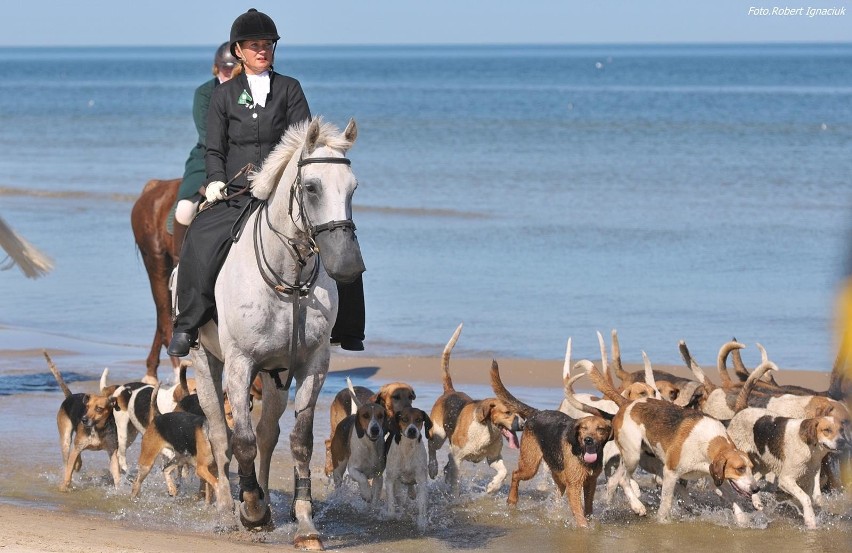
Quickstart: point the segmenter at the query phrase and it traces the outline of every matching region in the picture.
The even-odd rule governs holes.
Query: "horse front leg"
[[[218,359],[206,353],[203,349],[192,350],[193,365],[195,372],[198,398],[202,409],[208,421],[209,437],[213,454],[217,465],[218,477],[216,492],[217,506],[220,513],[233,513],[234,505],[230,490],[228,474],[228,467],[231,453],[228,438],[228,432],[224,415],[222,379],[223,365]]]
[[[233,417],[233,434],[231,442],[234,457],[238,463],[239,491],[240,504],[239,509],[240,520],[246,528],[255,528],[267,526],[271,521],[268,492],[258,483],[255,467],[255,460],[258,452],[257,439],[253,429],[250,410],[250,388],[253,377],[253,362],[244,356],[233,354],[227,357],[226,387]],[[264,415],[267,410],[267,405],[263,405]]]
[[[289,391],[277,388],[275,382],[270,374],[263,372],[261,376],[263,385],[263,393],[261,405],[262,410],[257,426],[258,480],[261,487],[267,494],[269,491],[269,480],[271,459],[280,434],[280,419],[286,408],[288,401]],[[281,373],[281,379],[286,378],[286,373]]]
[[[296,422],[290,436],[291,450],[295,465],[294,470],[295,489],[291,516],[299,523],[294,540],[294,546],[301,549],[324,550],[323,544],[312,520],[312,506],[310,468],[314,440],[313,429],[315,406],[326,377],[328,363],[326,358],[325,369],[318,373],[310,374],[299,383],[295,398]]]

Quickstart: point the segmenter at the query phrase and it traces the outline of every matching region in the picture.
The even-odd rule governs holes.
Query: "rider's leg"
[[[182,246],[187,228],[194,217],[198,206],[198,202],[192,199],[181,199],[177,204],[174,220],[174,228],[172,242],[172,255],[175,265],[178,263]]]
[[[199,213],[186,233],[177,280],[178,313],[174,326],[172,338],[167,351],[169,355],[177,357],[188,355],[190,349],[196,342],[199,328],[213,317],[215,306],[214,290],[216,278],[232,244],[232,227],[241,214],[244,201],[231,201],[219,203]]]

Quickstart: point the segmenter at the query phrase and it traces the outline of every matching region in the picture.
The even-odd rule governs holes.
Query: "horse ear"
[[[354,118],[350,118],[350,119],[344,131],[344,138],[349,142],[350,146],[354,143],[357,137],[358,132],[356,123]]]
[[[304,150],[306,154],[312,153],[316,146],[316,143],[319,137],[319,119],[313,119],[310,124],[307,130],[305,143]]]

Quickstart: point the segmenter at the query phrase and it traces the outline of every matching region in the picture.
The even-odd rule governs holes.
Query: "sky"
[[[701,0],[303,0],[251,1],[246,3],[216,0],[0,0],[4,14],[0,20],[0,46],[126,46],[209,45],[227,40],[232,21],[251,6],[273,17],[283,41],[291,45],[392,44],[574,44],[852,42],[852,0],[806,0],[819,8],[845,8],[850,14],[807,16],[808,3],[799,4],[794,0]],[[800,15],[772,15],[772,8],[804,8]],[[770,15],[756,15],[763,8]]]

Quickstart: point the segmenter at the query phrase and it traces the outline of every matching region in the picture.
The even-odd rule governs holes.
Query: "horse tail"
[[[443,350],[441,366],[442,370],[443,388],[444,393],[449,393],[454,391],[454,389],[451,377],[449,373],[449,363],[450,355],[457,341],[463,327],[463,323],[460,323]]]
[[[8,226],[8,224],[0,217],[0,247],[7,252],[11,262],[3,264],[0,269],[7,269],[13,266],[17,265],[27,278],[35,279],[45,275],[53,269],[53,263],[51,259],[32,245]]]
[[[64,394],[66,398],[71,396],[73,394],[67,386],[58,369],[50,357],[46,350],[43,351],[44,356],[48,364],[50,370]]]
[[[499,368],[496,360],[492,360],[491,373],[491,384],[497,398],[509,405],[512,409],[519,413],[525,420],[537,412],[538,410],[520,401],[507,390],[503,384],[499,372]]]
[[[159,411],[157,398],[161,383],[157,382],[152,391],[151,399],[151,403],[149,412],[148,427],[151,427],[155,418],[161,414]]]

